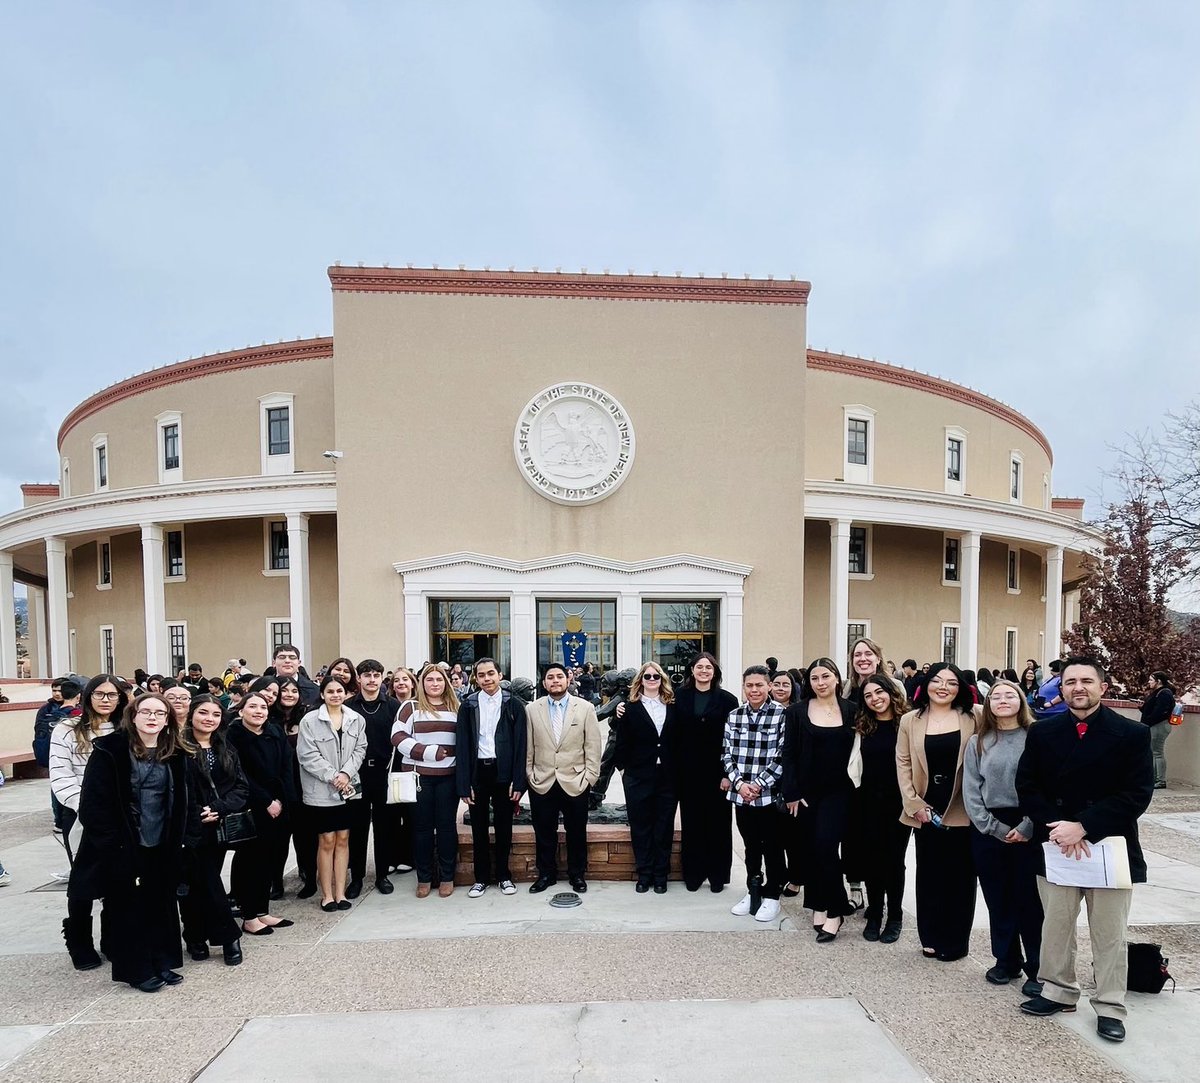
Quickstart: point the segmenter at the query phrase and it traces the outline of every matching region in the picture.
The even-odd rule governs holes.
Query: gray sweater
[[[1017,808],[1019,804],[1015,783],[1017,766],[1025,747],[1027,731],[1023,729],[996,731],[985,738],[982,759],[978,751],[978,739],[972,735],[965,752],[963,767],[963,799],[969,817],[974,827],[982,833],[1004,840],[1010,828],[990,814],[989,809]],[[1027,840],[1033,835],[1033,824],[1026,816],[1017,827]]]

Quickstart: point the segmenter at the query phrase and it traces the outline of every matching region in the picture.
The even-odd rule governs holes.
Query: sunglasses
[[[661,680],[661,675],[652,672],[648,672],[643,675],[643,681],[657,681]]]

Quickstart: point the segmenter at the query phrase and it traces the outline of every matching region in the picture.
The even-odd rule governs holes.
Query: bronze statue
[[[601,762],[600,774],[589,795],[589,810],[598,810],[603,803],[614,769],[613,757],[615,753],[618,719],[615,713],[618,705],[626,701],[636,670],[628,669],[606,671],[601,678],[601,692],[605,699],[604,703],[597,711],[597,719],[608,719],[608,735]]]

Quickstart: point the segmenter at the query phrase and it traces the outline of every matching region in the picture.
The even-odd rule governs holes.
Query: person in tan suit
[[[530,887],[530,893],[540,893],[557,882],[557,826],[560,812],[566,835],[568,879],[575,892],[586,892],[588,792],[599,776],[601,752],[599,725],[594,707],[583,699],[567,694],[569,677],[563,666],[553,662],[543,673],[543,686],[547,694],[527,707],[527,778],[535,837],[538,878]]]

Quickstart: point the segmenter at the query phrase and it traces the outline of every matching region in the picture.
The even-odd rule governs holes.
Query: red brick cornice
[[[721,303],[793,304],[806,305],[811,286],[807,281],[791,280],[571,273],[525,271],[455,270],[427,268],[332,267],[327,270],[334,292],[379,292],[632,300],[684,301]]]
[[[76,424],[97,411],[131,396],[153,389],[208,375],[267,365],[332,357],[334,340],[330,337],[315,338],[270,344],[203,356],[149,371],[112,385],[84,400],[67,415],[60,428],[57,442],[60,450],[66,435]]]
[[[1047,438],[1032,422],[1012,408],[971,389],[942,379],[901,367],[851,356],[810,349],[806,352],[808,368],[881,381],[935,395],[981,410],[1020,429],[1032,438],[1045,452],[1052,465],[1053,453]]]
[[[59,488],[58,484],[23,483],[20,487],[22,494],[27,497],[41,497],[45,496],[54,497],[59,497]]]

